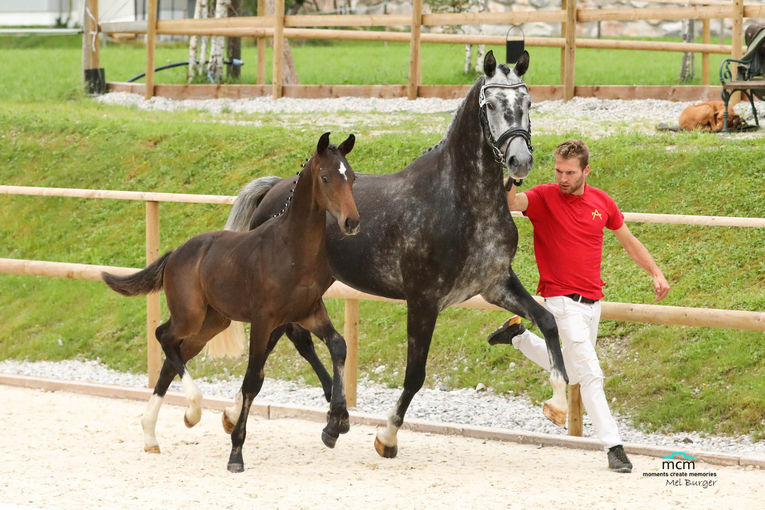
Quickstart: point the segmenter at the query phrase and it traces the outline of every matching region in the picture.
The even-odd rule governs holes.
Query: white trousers
[[[616,422],[610,411],[603,387],[604,378],[595,349],[601,310],[601,303],[588,304],[578,303],[566,297],[557,296],[545,299],[545,306],[554,316],[557,324],[565,367],[571,384],[580,384],[580,391],[583,405],[591,419],[597,436],[606,449],[622,443]],[[545,340],[527,330],[513,339],[513,346],[545,370],[550,371],[551,367]]]

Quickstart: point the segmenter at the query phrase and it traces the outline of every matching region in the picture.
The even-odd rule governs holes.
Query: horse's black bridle
[[[481,125],[485,135],[488,140],[494,154],[496,161],[502,166],[504,166],[504,150],[501,148],[508,142],[517,137],[523,138],[527,146],[530,153],[533,153],[533,147],[531,143],[530,121],[528,130],[523,128],[511,128],[505,131],[498,137],[495,140],[488,122],[487,109],[487,102],[485,96],[485,90],[492,87],[503,88],[515,88],[526,87],[525,83],[520,82],[515,84],[503,84],[497,83],[485,84],[481,87],[479,95],[479,116]],[[518,186],[522,184],[522,179],[518,180],[513,179],[512,182]]]

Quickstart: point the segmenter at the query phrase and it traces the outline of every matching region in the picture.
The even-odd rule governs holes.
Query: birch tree
[[[194,77],[199,73],[198,62],[198,58],[197,54],[199,37],[195,35],[190,37],[189,44],[189,61],[187,71],[187,79],[188,83],[192,82]],[[207,10],[207,0],[196,0],[194,15],[194,19],[200,19]],[[202,60],[205,58],[202,55]]]
[[[216,83],[221,83],[223,72],[224,36],[215,36],[211,38],[211,45],[210,56],[208,66],[208,72],[212,80]],[[231,0],[216,0],[215,17],[217,19],[227,18]]]

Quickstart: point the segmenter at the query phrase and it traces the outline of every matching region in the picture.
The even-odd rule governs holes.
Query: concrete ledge
[[[599,451],[602,447],[597,440],[588,438],[458,424],[409,419],[403,424],[402,429],[425,433],[460,436],[469,438],[581,449]],[[105,385],[17,375],[0,374],[0,384],[54,391],[64,391],[106,397],[147,401],[152,394],[152,390],[112,385]],[[250,414],[266,419],[294,418],[320,422],[326,422],[327,409],[294,406],[258,401],[251,406]],[[765,468],[765,457],[702,451],[684,450],[698,460],[717,465],[735,465]],[[656,457],[667,457],[677,450],[672,448],[625,442],[625,451],[632,454]],[[383,417],[351,411],[350,416],[351,424],[373,426],[385,426],[387,419]],[[232,405],[232,400],[213,398],[203,398],[202,407],[208,409],[221,410]],[[168,392],[164,402],[171,405],[186,406],[186,400],[182,393]]]

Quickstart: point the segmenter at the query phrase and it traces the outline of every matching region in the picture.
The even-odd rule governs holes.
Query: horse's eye
[[[326,175],[322,175],[321,178],[322,182],[326,184],[327,182],[328,184],[328,177]]]
[[[490,103],[487,103],[487,108],[490,110],[494,110],[495,108],[494,104]]]

